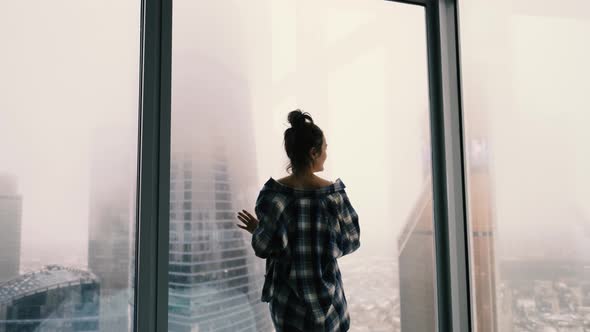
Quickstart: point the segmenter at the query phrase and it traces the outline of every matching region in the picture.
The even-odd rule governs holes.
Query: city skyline
[[[184,216],[190,209],[189,227],[206,227],[199,219],[208,218],[229,227],[229,214],[243,209],[253,212],[256,195],[266,179],[284,177],[287,160],[282,143],[288,112],[298,107],[310,113],[324,132],[329,145],[325,171],[316,175],[332,180],[341,178],[359,215],[363,235],[359,252],[341,261],[351,310],[366,327],[378,322],[391,329],[403,328],[404,303],[421,302],[434,306],[435,296],[409,299],[399,284],[428,285],[427,292],[436,293],[429,251],[421,270],[404,269],[404,234],[420,235],[432,243],[432,227],[404,228],[416,207],[428,194],[423,174],[430,172],[429,111],[428,70],[424,7],[389,2],[350,0],[262,0],[254,2],[175,1],[172,73],[172,147],[179,143],[195,163],[192,177],[210,177],[207,158],[221,150],[228,164],[210,162],[217,176],[224,172],[232,180],[229,193],[217,191],[212,181],[201,198],[173,208],[170,227],[185,227]],[[472,315],[481,329],[496,322],[496,330],[511,327],[526,330],[564,320],[567,314],[583,325],[587,315],[586,266],[590,266],[590,210],[584,199],[590,196],[590,155],[586,90],[590,49],[583,41],[590,32],[585,2],[574,0],[558,11],[545,4],[529,8],[514,0],[473,0],[459,3],[461,48],[462,116],[468,238],[471,277]],[[8,208],[0,187],[0,226],[11,242],[8,253],[11,268],[0,267],[10,281],[53,265],[94,272],[102,282],[105,303],[117,303],[109,314],[128,314],[133,300],[136,183],[140,78],[140,3],[110,1],[97,4],[66,0],[62,2],[7,2],[0,13],[0,23],[19,38],[7,38],[5,61],[1,61],[0,136],[0,174],[7,174],[19,184]],[[246,279],[222,296],[206,286],[196,290],[194,307],[206,302],[234,299],[237,306],[253,303],[264,272],[262,261],[254,260],[244,232],[234,261],[246,266]],[[199,257],[205,256],[192,246],[173,253],[185,260],[183,252],[192,252],[191,262],[170,261],[173,269],[200,269]],[[212,243],[241,231],[221,227],[206,240]],[[364,274],[379,273],[383,281],[371,280],[371,290],[363,293]],[[226,257],[216,252],[210,269],[223,271]],[[371,257],[379,257],[380,269],[368,265]],[[516,267],[520,264],[539,275],[528,275]],[[418,241],[416,248],[428,251],[432,249]],[[379,308],[380,317],[372,316],[371,308]],[[424,220],[431,222],[429,206]]]

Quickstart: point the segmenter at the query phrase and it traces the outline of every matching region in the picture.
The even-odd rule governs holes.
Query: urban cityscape
[[[351,319],[351,332],[420,332],[437,330],[436,264],[428,73],[424,8],[386,1],[299,0],[229,1],[175,1],[172,61],[172,109],[168,264],[168,331],[173,332],[274,332],[268,304],[260,301],[266,263],[253,254],[248,233],[236,227],[236,211],[254,208],[256,195],[269,174],[284,174],[282,138],[287,112],[297,107],[310,111],[331,142],[326,173],[317,175],[333,179],[342,175],[358,210],[362,236],[360,250],[338,260]],[[7,92],[0,100],[0,322],[0,332],[126,332],[134,329],[137,220],[138,112],[140,8],[130,2],[112,1],[128,7],[86,6],[75,0],[60,5],[39,1],[28,6],[13,1],[21,16],[5,10],[2,18],[24,34],[6,48],[24,51],[7,54]],[[462,113],[466,202],[470,308],[474,332],[590,332],[590,220],[587,207],[589,180],[587,86],[577,80],[590,71],[581,65],[590,57],[588,42],[587,12],[570,6],[523,5],[523,1],[477,0],[461,2]],[[62,22],[43,21],[44,15],[52,19],[67,8],[80,15]],[[50,51],[55,35],[64,51]],[[38,54],[42,48],[44,56],[29,59],[22,54]]]
[[[232,178],[222,146],[199,152],[201,158],[195,159],[188,153],[174,153],[171,166],[170,286],[169,331],[238,331],[273,331],[267,305],[258,301],[262,283],[263,265],[253,256],[244,233],[232,228],[234,204]],[[2,279],[0,283],[0,332],[35,331],[127,331],[131,327],[133,288],[132,268],[133,216],[129,208],[133,195],[128,193],[114,200],[111,195],[100,196],[98,186],[93,199],[100,201],[103,209],[92,222],[101,224],[100,233],[90,232],[88,264],[79,259],[66,266],[42,264],[53,260],[48,256],[34,261],[20,261],[18,236],[21,210],[25,196],[19,194],[16,177],[1,176],[0,213],[4,239],[0,252]],[[351,331],[365,332],[431,330],[436,326],[432,220],[430,190],[425,190],[408,219],[408,223],[398,238],[399,260],[394,255],[381,257],[356,254],[341,258],[340,263],[352,321]],[[476,299],[477,331],[541,332],[574,332],[590,330],[590,265],[579,261],[557,261],[514,259],[495,263],[481,261],[472,267],[472,275],[484,274],[474,284],[476,297],[483,293],[481,281],[492,282],[490,265],[501,276],[489,299]],[[473,247],[488,252],[493,247],[473,242]],[[482,229],[473,231],[488,235],[485,223],[480,223]],[[125,261],[109,265],[121,257],[128,257]],[[479,167],[471,172],[485,172],[486,167]],[[203,163],[204,155],[210,155],[208,164]],[[484,242],[490,236],[479,236]]]

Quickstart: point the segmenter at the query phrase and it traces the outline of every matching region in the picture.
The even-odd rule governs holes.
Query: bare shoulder
[[[290,176],[287,176],[277,179],[277,181],[283,184],[289,184],[290,182],[290,178],[291,180]]]
[[[332,184],[334,184],[334,182],[320,177],[317,177],[318,184],[321,186],[328,186]]]
[[[302,182],[294,180],[292,176],[287,176],[277,179],[278,182],[285,185],[297,188],[320,188],[328,186],[335,182],[313,175],[315,176],[313,178]]]

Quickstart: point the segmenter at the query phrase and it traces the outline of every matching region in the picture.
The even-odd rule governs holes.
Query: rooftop
[[[23,297],[37,293],[50,288],[58,288],[75,284],[95,283],[99,279],[92,273],[87,271],[55,265],[47,265],[40,270],[27,273],[10,280],[0,283],[0,305],[16,300]]]

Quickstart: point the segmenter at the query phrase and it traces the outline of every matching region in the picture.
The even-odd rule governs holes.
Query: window
[[[223,201],[228,200],[231,198],[229,194],[227,193],[216,193],[215,195],[215,199],[219,201]]]
[[[590,46],[586,41],[590,31],[590,13],[587,1],[549,1],[543,2],[470,0],[460,2],[460,18],[466,155],[467,159],[472,306],[476,331],[519,331],[534,325],[536,330],[556,330],[556,326],[566,326],[562,330],[581,331],[589,327],[587,310],[590,260],[590,211],[588,203],[590,176],[589,132],[588,89]]]
[[[350,313],[356,329],[377,330],[432,331],[435,327],[435,275],[429,128],[429,102],[424,8],[387,2],[339,1],[280,1],[233,2],[231,6],[218,2],[174,1],[174,18],[172,85],[172,157],[181,158],[173,151],[192,151],[183,157],[193,161],[189,187],[195,206],[215,212],[215,218],[202,220],[206,230],[194,227],[191,232],[211,234],[202,244],[217,254],[209,260],[199,255],[190,264],[199,265],[199,272],[216,282],[207,291],[218,298],[219,308],[208,307],[192,314],[169,314],[169,331],[216,328],[231,330],[234,322],[243,320],[242,326],[258,331],[272,331],[268,307],[259,301],[265,270],[264,261],[255,257],[249,244],[250,235],[236,227],[235,211],[246,209],[252,213],[258,191],[271,174],[275,179],[284,175],[284,153],[281,143],[288,112],[299,107],[311,113],[326,135],[330,149],[325,173],[319,175],[333,180],[341,176],[359,213],[364,236],[362,248],[356,253],[340,260]],[[188,296],[199,302],[206,296],[188,292],[186,288],[199,285],[199,279],[188,279],[185,288],[170,287],[170,298]],[[233,306],[238,298],[248,315],[239,317]],[[194,245],[195,254],[204,249]],[[381,314],[388,320],[375,320]]]
[[[0,82],[0,198],[0,331],[133,331],[135,261],[137,152],[138,148],[138,108],[141,5],[139,1],[98,3],[70,0],[51,2],[34,0],[22,2],[3,2],[0,6],[0,36],[3,41]]]
[[[223,202],[220,202],[216,203],[216,209],[221,210],[227,210],[231,209],[231,203]]]
[[[69,0],[49,4],[35,0],[24,3],[6,1],[0,5],[0,36],[4,43],[0,66],[0,244],[0,331],[148,331],[236,330],[273,331],[267,306],[259,301],[266,265],[251,252],[249,235],[236,227],[235,211],[252,208],[263,182],[285,175],[286,158],[281,143],[288,111],[298,107],[311,113],[326,134],[330,148],[325,172],[318,175],[332,180],[341,177],[360,216],[364,244],[358,252],[339,260],[354,330],[423,331],[471,330],[475,331],[582,330],[590,329],[590,236],[586,198],[590,196],[587,99],[590,50],[590,6],[586,1],[474,0],[457,1],[265,0],[223,2],[174,0],[149,0],[95,4]]]
[[[229,186],[227,184],[221,183],[215,183],[215,188],[216,190],[225,191],[229,190]]]

